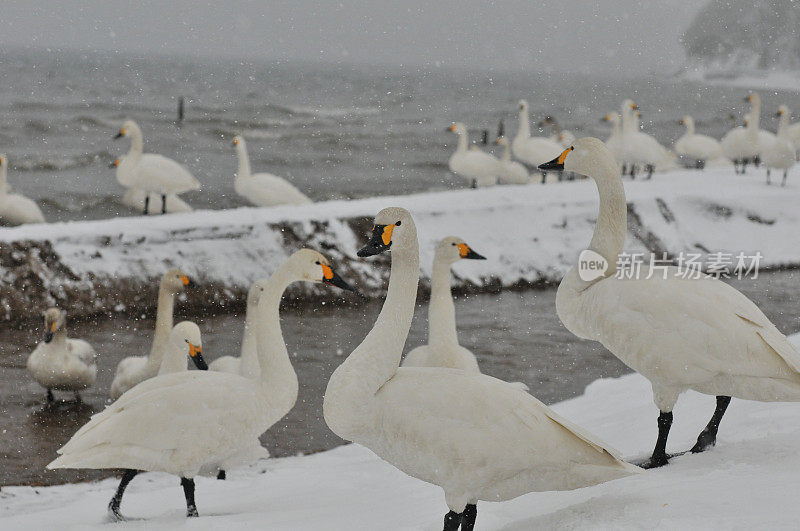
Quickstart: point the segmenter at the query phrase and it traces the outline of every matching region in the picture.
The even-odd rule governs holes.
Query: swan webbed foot
[[[639,467],[644,469],[648,469],[659,468],[668,464],[669,464],[669,456],[665,453],[658,455],[655,454],[645,461],[644,462],[634,463]]]
[[[459,527],[461,526],[463,513],[457,513],[451,510],[444,516],[444,524],[443,531],[458,531]]]
[[[166,214],[166,206],[167,196],[164,194],[163,193],[161,197],[162,201],[162,205],[161,214]]]
[[[181,484],[183,488],[186,500],[187,508],[187,517],[198,517],[199,515],[196,507],[194,494],[195,488],[195,484],[193,479],[181,477]]]
[[[219,470],[218,474],[216,478],[218,480],[226,480],[226,471],[224,470]]]
[[[717,403],[715,411],[711,419],[708,424],[699,435],[696,444],[689,450],[693,453],[700,453],[714,446],[720,422],[731,400],[730,396],[717,396]]]
[[[477,515],[477,508],[476,504],[467,504],[463,513],[462,514],[461,531],[473,531]]]
[[[650,459],[640,464],[641,467],[647,469],[660,467],[668,464],[668,457],[666,453],[666,445],[669,433],[673,420],[673,415],[671,411],[669,412],[660,411],[658,419],[658,438],[654,449]]]
[[[771,184],[770,179],[770,170],[771,169],[767,168],[766,175],[766,184],[769,185]]]
[[[46,399],[47,397],[47,402],[50,403],[54,402],[54,396],[51,389],[48,388],[47,390]]]

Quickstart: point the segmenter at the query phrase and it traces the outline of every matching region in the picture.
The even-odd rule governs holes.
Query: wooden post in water
[[[183,96],[179,96],[178,101],[177,118],[177,122],[179,125],[182,123],[184,116],[184,98]]]

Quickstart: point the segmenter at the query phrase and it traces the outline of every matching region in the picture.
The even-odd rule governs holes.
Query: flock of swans
[[[719,140],[696,132],[694,119],[687,115],[680,120],[680,124],[685,126],[685,133],[675,141],[672,151],[663,146],[652,136],[641,131],[639,107],[630,99],[623,100],[619,113],[613,112],[605,115],[601,120],[612,125],[612,131],[606,142],[622,174],[635,178],[638,172],[645,172],[648,179],[656,172],[678,168],[681,161],[686,166],[702,169],[707,165],[733,164],[736,172],[744,173],[747,165],[763,163],[769,185],[772,170],[783,171],[782,185],[786,184],[789,169],[795,164],[800,147],[800,123],[790,124],[790,109],[782,104],[778,110],[779,124],[776,134],[759,129],[761,104],[758,93],[751,93],[746,99],[750,106],[742,126],[735,126]],[[537,123],[539,128],[552,127],[553,133],[549,136],[532,136],[527,100],[519,100],[519,130],[511,143],[504,138],[502,125],[496,142],[505,148],[500,159],[483,151],[477,146],[468,146],[468,128],[461,122],[454,123],[448,130],[460,136],[456,149],[449,159],[449,169],[466,180],[473,187],[491,186],[497,184],[522,184],[532,182],[530,169],[541,174],[541,183],[545,184],[549,173],[555,173],[560,181],[563,176],[561,171],[550,172],[539,167],[573,143],[575,138],[571,132],[562,130],[557,121],[550,115]],[[519,162],[510,161],[512,152]]]
[[[654,400],[659,410],[657,440],[651,457],[638,466],[625,461],[609,444],[557,414],[532,396],[524,384],[504,382],[481,372],[474,354],[458,343],[449,269],[456,261],[485,259],[459,237],[442,238],[434,255],[427,344],[402,356],[415,308],[419,278],[419,244],[413,215],[401,207],[381,209],[359,257],[391,253],[391,269],[385,302],[370,332],[331,375],[323,400],[323,416],[330,429],[343,439],[361,444],[404,473],[443,488],[447,508],[443,530],[473,530],[479,501],[505,501],[530,492],[577,489],[638,474],[669,463],[666,444],[673,418],[672,410],[681,392],[690,389],[717,397],[716,410],[690,450],[696,454],[714,446],[720,423],[732,397],[763,401],[800,401],[800,353],[753,302],[732,287],[712,277],[696,279],[680,275],[615,276],[615,267],[626,237],[626,201],[620,165],[611,148],[596,138],[580,138],[537,167],[546,172],[570,172],[593,179],[599,192],[599,213],[588,249],[603,257],[610,266],[603,276],[586,282],[573,266],[558,287],[555,311],[566,327],[578,337],[598,341],[630,367],[651,380]],[[319,252],[303,248],[292,255],[266,279],[255,282],[249,291],[241,356],[220,358],[206,366],[200,330],[193,322],[171,323],[175,294],[194,285],[180,269],[167,272],[161,282],[155,335],[150,355],[121,360],[111,390],[112,404],[91,418],[60,450],[48,468],[125,468],[125,473],[107,509],[114,520],[123,519],[120,508],[126,486],[141,471],[162,471],[180,477],[189,516],[198,516],[193,477],[207,473],[223,480],[227,470],[268,456],[258,438],[294,407],[299,384],[281,332],[278,307],[284,290],[293,282],[318,282],[353,291]],[[94,383],[95,353],[87,343],[66,337],[64,312],[53,308],[45,314],[46,337],[31,355],[28,369],[52,399],[52,389],[78,392]],[[190,358],[198,370],[186,370]]]

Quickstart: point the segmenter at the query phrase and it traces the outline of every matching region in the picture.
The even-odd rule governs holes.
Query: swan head
[[[263,278],[255,281],[251,286],[248,292],[247,304],[248,308],[253,307],[257,307],[259,300],[267,285],[269,279],[263,279]]]
[[[629,112],[634,110],[638,110],[640,108],[630,99],[625,99],[622,104],[621,108],[623,113]]]
[[[435,256],[437,260],[443,260],[445,263],[452,264],[462,259],[466,259],[485,260],[486,258],[473,250],[463,239],[453,236],[448,236],[440,241],[435,252]]]
[[[161,288],[173,293],[177,293],[187,288],[192,288],[196,287],[196,283],[185,273],[179,269],[173,269],[166,272],[163,276],[160,284]]]
[[[5,154],[0,154],[0,167],[3,171],[7,169],[8,162],[7,158]]]
[[[495,143],[498,145],[506,146],[510,145],[508,140],[505,136],[501,136],[496,139]]]
[[[785,115],[790,117],[790,109],[785,105],[780,105],[778,110],[776,114],[776,117],[781,117]]]
[[[601,163],[608,163],[608,167],[616,168],[616,163],[611,153],[601,140],[591,137],[585,137],[577,140],[554,159],[539,166],[540,170],[555,170],[568,171],[595,178],[601,177],[605,173],[597,171]],[[618,172],[612,170],[611,174],[619,177]]]
[[[188,321],[184,321],[175,325],[170,333],[169,341],[172,346],[177,349],[186,352],[188,356],[199,370],[207,370],[208,367],[202,356],[202,342],[200,329],[195,323]]]
[[[233,147],[244,146],[245,144],[244,138],[240,135],[236,135],[233,139],[232,141],[232,145]]]
[[[296,280],[327,284],[348,291],[358,293],[356,289],[354,288],[338,275],[331,266],[329,261],[325,256],[318,252],[310,249],[302,249],[295,252],[288,260],[290,264],[290,269],[295,275]]]
[[[523,99],[520,99],[518,103],[518,110],[527,112],[528,108],[528,104],[527,100]]]
[[[614,124],[618,123],[620,119],[619,114],[615,113],[609,113],[601,118],[601,121],[609,123]]]
[[[43,339],[45,343],[50,343],[58,330],[62,330],[65,328],[66,320],[66,313],[65,311],[55,307],[51,307],[44,312],[44,317],[45,331]]]
[[[116,139],[128,136],[135,131],[139,131],[138,125],[132,120],[126,120],[123,124],[118,133],[113,138]]]
[[[461,122],[454,122],[448,129],[448,131],[453,132],[459,135],[463,135],[467,133],[467,130],[465,124]]]
[[[356,254],[360,257],[374,256],[388,250],[410,248],[417,244],[416,230],[410,212],[400,207],[391,207],[381,210],[375,217],[370,239]]]
[[[747,102],[754,106],[760,104],[760,97],[758,93],[754,92],[749,94],[745,97],[745,102]]]

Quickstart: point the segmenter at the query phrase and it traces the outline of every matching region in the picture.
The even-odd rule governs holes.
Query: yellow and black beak
[[[192,279],[185,275],[181,275],[180,278],[183,284],[186,288],[193,288],[197,286],[197,285]]]
[[[455,132],[456,128],[456,125],[454,124],[445,129],[448,132]]]
[[[542,164],[538,166],[538,169],[543,170],[556,170],[560,171],[564,170],[564,163],[567,156],[575,147],[570,147],[565,150],[556,158],[548,162]]]
[[[783,111],[782,110],[778,110],[775,116],[777,117],[781,117],[783,113]]]
[[[46,325],[46,330],[43,339],[45,343],[50,343],[52,340],[54,336],[54,332],[56,331],[56,326],[57,326],[56,322],[53,322],[48,325]]]
[[[752,95],[747,95],[744,99],[745,102],[750,102],[752,98]]]
[[[236,146],[240,145],[238,144],[240,143],[238,138],[234,138],[232,142],[232,146],[236,147]]]
[[[190,357],[198,370],[208,370],[208,366],[204,360],[202,356],[202,346],[196,346],[191,343],[187,341],[189,348],[189,353]]]
[[[460,258],[465,259],[485,260],[486,258],[473,250],[465,243],[461,243],[457,245],[459,250]]]
[[[115,159],[114,161],[109,164],[109,168],[114,168],[118,167],[120,163],[120,159]]]
[[[358,293],[358,291],[341,278],[331,267],[325,264],[320,264],[322,268],[323,274],[322,283],[337,287],[344,290],[350,291],[354,293]]]
[[[117,139],[124,137],[126,132],[124,128],[123,128],[112,138]]]
[[[374,256],[382,253],[390,248],[392,243],[392,233],[396,225],[392,224],[393,225],[374,225],[372,231],[371,237],[367,244],[357,252],[357,256],[362,257]]]

